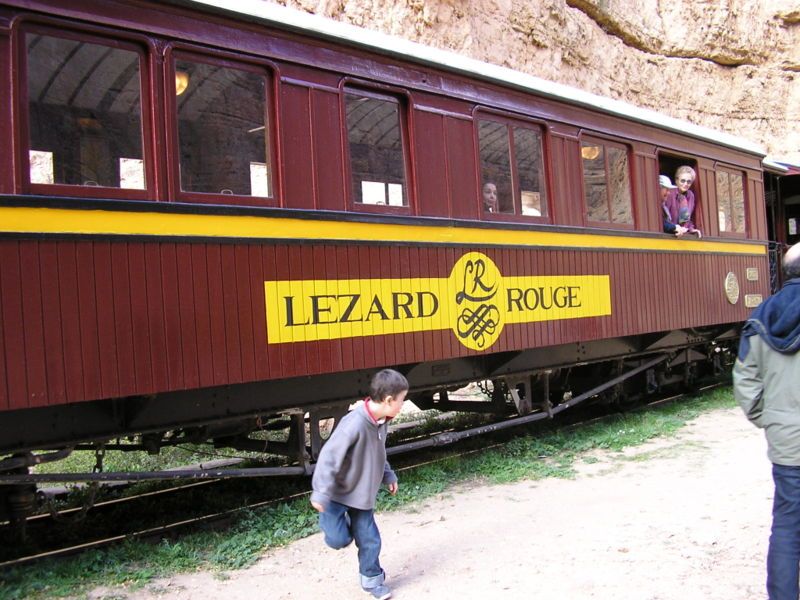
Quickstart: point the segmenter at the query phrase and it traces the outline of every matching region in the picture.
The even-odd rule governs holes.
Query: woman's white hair
[[[675,181],[677,182],[679,179],[681,174],[686,173],[690,173],[693,180],[697,179],[696,178],[696,173],[692,166],[684,165],[677,168],[675,175]]]

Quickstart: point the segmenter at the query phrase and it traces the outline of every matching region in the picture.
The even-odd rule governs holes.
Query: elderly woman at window
[[[692,167],[684,165],[678,168],[675,175],[676,188],[670,189],[664,198],[662,205],[664,216],[664,231],[680,237],[688,233],[701,237],[701,231],[695,227],[692,219],[695,207],[695,198],[693,193],[690,189],[696,177],[696,173]]]

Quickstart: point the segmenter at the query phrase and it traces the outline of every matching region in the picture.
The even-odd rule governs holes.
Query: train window
[[[743,177],[741,173],[717,169],[716,174],[716,187],[718,207],[719,228],[721,233],[745,233],[745,210]]]
[[[405,207],[409,204],[406,182],[400,103],[396,98],[363,90],[345,89],[345,107],[348,139],[353,201],[359,205],[382,205]]]
[[[177,132],[180,161],[180,191],[192,193],[269,198],[273,196],[272,165],[267,91],[269,77],[260,69],[179,55],[174,60],[174,88],[177,116]],[[195,195],[194,200],[203,200]]]
[[[483,197],[483,208],[486,213],[517,214],[528,216],[547,216],[547,204],[542,145],[542,134],[538,129],[494,120],[481,119],[478,123],[478,131]]]
[[[141,54],[135,49],[122,44],[30,31],[25,33],[25,52],[27,83],[29,181],[31,185],[68,185],[96,187],[146,189],[145,165],[143,148]]]
[[[633,225],[633,217],[630,173],[627,150],[624,146],[607,141],[584,138],[581,144],[581,153],[583,168],[584,189],[587,219],[590,222],[623,225]]]

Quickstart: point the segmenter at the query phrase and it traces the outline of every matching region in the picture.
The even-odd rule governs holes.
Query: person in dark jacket
[[[391,591],[385,584],[385,574],[380,565],[381,538],[374,516],[376,497],[381,484],[386,484],[392,496],[398,492],[398,481],[386,458],[385,443],[389,420],[400,412],[409,387],[407,379],[397,371],[385,369],[376,374],[371,381],[369,398],[341,419],[321,451],[312,478],[311,504],[320,514],[319,523],[327,545],[335,549],[345,548],[354,540],[358,549],[360,579],[362,588],[378,600],[391,598]]]
[[[783,260],[787,281],[782,289],[760,305],[746,322],[742,332],[738,356],[733,371],[734,394],[749,420],[765,432],[775,488],[772,526],[767,559],[767,592],[770,600],[797,600],[800,575],[800,304],[800,243],[788,250]]]

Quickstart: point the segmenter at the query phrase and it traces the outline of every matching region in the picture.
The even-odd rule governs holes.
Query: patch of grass
[[[486,438],[468,440],[457,448],[459,452],[474,451],[459,457],[451,450],[424,465],[400,470],[400,493],[393,497],[383,490],[379,495],[378,510],[413,509],[419,502],[445,492],[455,482],[481,482],[504,483],[527,479],[574,476],[573,465],[577,459],[592,461],[584,454],[597,449],[617,452],[660,436],[671,436],[689,421],[708,411],[735,406],[731,388],[720,388],[688,401],[628,413],[575,427],[562,427],[554,423],[533,425],[524,430],[515,430],[513,437],[495,439],[490,449]],[[93,552],[71,559],[52,561],[0,573],[0,600],[34,599],[73,596],[97,586],[124,586],[135,589],[159,577],[201,569],[214,569],[218,572],[250,566],[268,548],[286,544],[317,531],[317,516],[305,497],[290,502],[246,513],[229,530],[200,532],[155,544],[133,541],[105,550]]]

